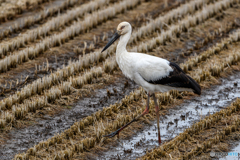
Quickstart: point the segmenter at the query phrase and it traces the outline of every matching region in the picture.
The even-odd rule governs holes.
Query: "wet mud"
[[[201,96],[186,100],[179,106],[169,110],[168,114],[164,116],[160,116],[160,125],[161,135],[163,143],[172,139],[182,132],[194,123],[198,121],[208,115],[217,112],[231,104],[231,102],[238,97],[240,97],[240,81],[239,83],[240,76],[240,72],[236,72],[236,73],[228,78],[224,78],[220,79],[222,85],[217,85],[208,89],[204,90]],[[146,126],[144,130],[136,134],[130,138],[125,140],[120,139],[118,143],[115,147],[111,146],[108,151],[101,155],[95,159],[135,159],[140,157],[144,155],[147,151],[159,146],[157,138],[157,125],[155,121],[153,121],[151,126]],[[240,152],[239,146],[237,146],[234,151]]]
[[[16,153],[20,153],[25,151],[29,148],[33,146],[43,140],[45,140],[51,137],[55,134],[60,133],[71,126],[75,122],[97,111],[102,109],[104,106],[108,106],[123,98],[130,93],[133,89],[137,87],[136,84],[125,78],[119,78],[113,85],[109,85],[104,88],[96,90],[92,93],[90,97],[86,97],[82,98],[73,105],[69,106],[64,106],[61,112],[55,115],[42,115],[41,118],[37,118],[35,123],[29,127],[24,128],[10,131],[10,133],[6,134],[5,137],[0,137],[0,141],[4,141],[4,145],[1,145],[0,150],[0,160],[8,160],[13,158]],[[109,89],[110,97],[107,92]],[[41,114],[41,112],[38,113]]]

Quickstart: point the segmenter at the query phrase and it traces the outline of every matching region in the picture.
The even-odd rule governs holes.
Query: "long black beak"
[[[103,49],[101,52],[102,53],[103,52],[115,42],[121,35],[118,34],[118,32],[116,32],[107,44]]]

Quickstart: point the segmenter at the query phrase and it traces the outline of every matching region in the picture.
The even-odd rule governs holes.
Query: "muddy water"
[[[221,85],[218,85],[204,91],[200,97],[195,97],[189,100],[185,100],[184,103],[177,107],[169,110],[169,114],[163,117],[160,116],[160,125],[161,135],[163,143],[174,138],[185,129],[190,126],[194,123],[207,115],[218,111],[229,105],[233,100],[240,96],[240,81],[239,83],[240,76],[240,72],[237,72],[236,74],[226,79],[221,79]],[[158,146],[157,139],[157,126],[156,122],[152,122],[153,125],[145,128],[145,129],[129,139],[123,140],[121,139],[116,147],[111,147],[111,149],[102,155],[99,159],[135,159],[144,155],[146,151]],[[240,147],[238,146],[234,152],[240,152]]]
[[[123,98],[124,96],[129,94],[133,89],[137,87],[135,84],[125,78],[119,78],[114,84],[110,85],[103,89],[95,90],[91,97],[81,99],[71,108],[71,106],[65,106],[70,109],[66,109],[58,114],[53,116],[45,115],[41,118],[35,119],[38,123],[32,126],[23,129],[13,130],[8,134],[4,137],[5,141],[4,145],[0,145],[0,160],[8,160],[13,158],[16,153],[20,153],[25,151],[29,148],[33,146],[43,140],[45,140],[53,136],[57,133],[60,133],[70,127],[76,121],[78,121],[83,118],[88,116],[97,111],[105,106],[108,106]],[[107,95],[107,89],[110,91],[111,95],[109,98]],[[128,85],[124,84],[127,80]],[[113,85],[116,91],[113,91]]]

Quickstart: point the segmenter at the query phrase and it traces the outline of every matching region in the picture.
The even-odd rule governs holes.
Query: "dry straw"
[[[132,51],[136,51],[145,52],[150,51],[157,46],[166,44],[167,41],[173,41],[173,40],[178,34],[179,36],[181,32],[186,31],[191,27],[193,27],[203,22],[209,18],[226,9],[230,7],[231,7],[232,4],[240,2],[239,0],[223,0],[209,5],[204,7],[195,14],[193,15],[189,15],[178,23],[177,25],[172,25],[169,30],[165,31],[162,30],[160,34],[156,37],[138,46],[133,48]],[[157,27],[152,27],[155,28]]]
[[[15,53],[1,60],[0,61],[0,72],[5,72],[11,68],[23,63],[24,62],[28,61],[29,59],[33,59],[48,49],[52,47],[60,45],[64,43],[70,38],[72,38],[84,31],[86,31],[111,18],[115,16],[115,15],[125,11],[127,9],[132,8],[137,5],[139,4],[140,0],[133,0],[131,1],[125,0],[123,1],[110,6],[105,9],[99,10],[88,15],[86,15],[83,21],[79,21],[68,27],[61,32],[61,33],[53,35],[45,39],[41,42],[37,44],[33,47],[30,47],[23,50]]]
[[[20,0],[22,1],[16,0],[9,0],[3,3],[2,3],[0,8],[1,10],[0,19],[0,23],[3,22],[7,21],[12,18],[19,14],[24,13],[22,12],[30,7],[30,6],[35,7],[43,3],[52,0]]]
[[[0,33],[0,38],[4,38],[13,33],[17,31],[21,30],[26,27],[28,27],[36,23],[37,23],[42,20],[52,16],[56,13],[59,13],[59,11],[67,10],[68,8],[73,6],[78,3],[82,1],[83,0],[64,0],[61,5],[57,6],[53,6],[52,8],[48,8],[48,9],[42,11],[36,15],[32,16],[29,16],[25,18],[20,21],[16,22],[13,24],[8,28],[7,28]],[[45,1],[47,0],[43,0]]]
[[[96,0],[85,4],[84,4],[78,7],[74,8],[66,13],[62,15],[61,14],[54,18],[53,18],[40,27],[36,28],[37,29],[30,30],[25,33],[18,36],[14,38],[9,41],[3,42],[0,45],[0,57],[2,57],[5,55],[9,54],[9,52],[12,52],[22,47],[26,44],[30,42],[34,42],[36,40],[41,37],[46,37],[50,32],[54,31],[59,30],[60,27],[64,26],[73,20],[78,18],[90,12],[92,12],[100,8],[102,8],[109,3],[109,0]],[[67,3],[65,4],[70,4],[68,3]]]
[[[16,104],[17,103],[21,103],[26,99],[36,94],[40,94],[45,90],[49,89],[50,88],[54,85],[67,79],[72,76],[76,73],[83,70],[83,68],[89,68],[92,63],[93,65],[93,62],[98,61],[102,58],[100,57],[99,57],[94,54],[89,54],[83,57],[79,55],[79,60],[75,61],[76,62],[69,61],[68,67],[63,65],[62,69],[58,69],[56,72],[37,80],[32,83],[27,85],[19,91],[18,91],[13,95],[5,99],[0,102],[0,110],[2,110],[11,109],[12,105]],[[101,76],[101,70],[100,68],[94,69],[94,68],[89,72],[94,76],[92,77],[96,77],[96,71],[99,71],[99,76]],[[77,78],[80,80],[72,80],[73,85],[77,85],[82,86],[79,84],[86,84],[82,82],[81,81],[82,78]],[[88,72],[83,74],[84,77],[86,75],[85,74],[89,74]],[[104,53],[102,56],[106,56]]]
[[[34,112],[39,109],[46,106],[50,103],[54,102],[57,99],[61,98],[62,95],[68,95],[73,91],[77,89],[82,88],[82,86],[86,84],[91,84],[92,80],[102,76],[102,70],[100,67],[96,68],[94,67],[89,71],[84,73],[84,75],[75,77],[70,77],[70,80],[65,82],[61,82],[59,85],[55,86],[48,90],[43,89],[45,84],[43,83],[47,81],[47,80],[42,83],[43,84],[35,85],[33,89],[31,90],[27,90],[30,95],[32,91],[37,92],[43,93],[43,95],[41,96],[36,96],[29,99],[25,99],[20,95],[18,98],[17,95],[14,95],[7,99],[6,99],[5,103],[1,102],[1,110],[6,110],[4,109],[12,110],[12,113],[7,112],[9,111],[2,112],[0,118],[0,123],[1,121],[0,127],[3,128],[9,123],[13,123],[16,118],[16,120],[24,118],[27,113],[30,112]],[[23,102],[20,104],[16,104],[16,102]],[[57,80],[56,83],[60,83]],[[16,105],[13,105],[13,101],[14,103]],[[62,76],[64,77],[64,73]]]
[[[193,67],[199,65],[197,64],[205,60],[212,56],[220,53],[220,51],[221,51],[228,48],[228,44],[239,41],[240,39],[240,29],[237,30],[228,36],[230,37],[228,38],[223,39],[220,43],[218,43],[214,46],[210,48],[206,51],[197,56],[193,57],[189,59],[183,64],[180,65],[182,69],[186,72],[191,71]]]
[[[201,68],[198,68],[194,73],[190,73],[194,79],[198,82],[204,81],[211,76],[219,77],[222,72],[223,72],[226,67],[229,67],[236,63],[240,61],[240,52],[238,51],[234,51],[230,53],[229,53],[227,57],[223,57],[220,55],[215,57],[215,62],[213,63],[209,63]]]
[[[210,0],[204,0],[202,1],[193,1],[173,10],[165,15],[165,16],[157,18],[156,20],[152,21],[145,26],[141,27],[137,32],[133,33],[133,35],[129,43],[132,43],[133,39],[134,39],[136,43],[136,39],[138,39],[143,36],[152,32],[153,31],[162,27],[162,22],[169,24],[174,20],[177,18],[178,19],[183,17],[187,14],[189,13],[193,13],[197,10],[202,7],[202,5],[210,2]],[[6,54],[7,52],[20,47],[20,46],[25,45],[26,42],[35,40],[38,36],[44,35],[48,34],[46,32],[50,29],[52,29],[52,27],[60,26],[62,25],[55,25],[56,22],[60,23],[65,22],[64,19],[69,19],[69,16],[64,15],[64,16],[59,17],[64,20],[62,21],[61,22],[57,16],[56,20],[54,19],[50,22],[42,27],[44,29],[35,29],[39,31],[30,31],[30,33],[26,34],[25,34],[16,40],[11,43],[8,43],[1,46],[0,53],[2,54]],[[93,4],[85,4],[87,5],[83,7],[88,9],[89,7],[88,6],[94,7],[92,8],[97,8],[97,6],[101,5],[100,0],[100,2]],[[75,14],[78,13],[81,15],[82,12],[74,12]],[[79,7],[75,10],[79,10],[79,8],[83,8]],[[71,15],[71,17],[75,17],[73,16]],[[113,50],[109,51],[112,52]]]

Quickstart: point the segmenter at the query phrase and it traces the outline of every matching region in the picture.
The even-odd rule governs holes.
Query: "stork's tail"
[[[183,80],[181,81],[185,82],[185,81],[189,82],[186,88],[190,88],[194,91],[193,92],[199,95],[201,94],[201,88],[199,84],[193,79],[189,76],[176,64],[172,62],[170,62],[170,66],[183,74],[182,76]]]
[[[193,89],[193,92],[199,95],[201,94],[201,88],[199,84],[193,79],[189,76],[188,76],[190,84],[191,84],[191,88]]]

